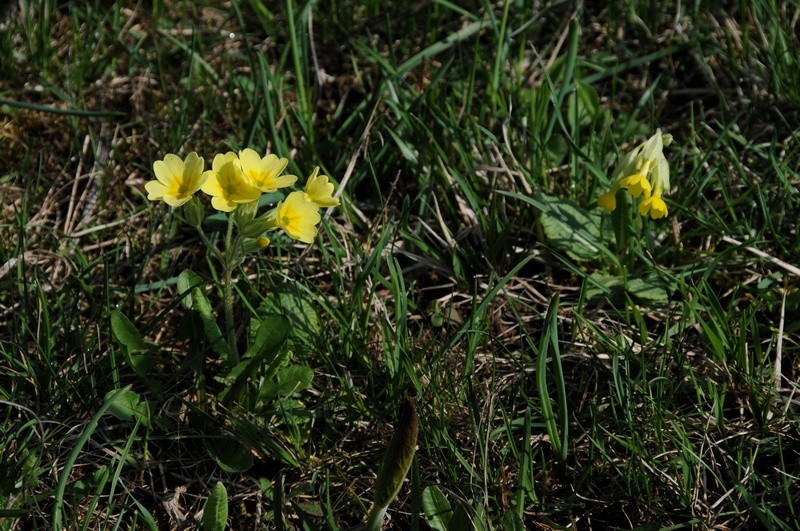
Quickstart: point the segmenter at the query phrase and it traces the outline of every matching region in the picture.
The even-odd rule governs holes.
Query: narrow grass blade
[[[70,475],[83,447],[97,428],[100,419],[107,410],[114,405],[115,401],[130,390],[132,386],[126,386],[116,392],[105,401],[92,418],[81,436],[77,441],[64,466],[57,485],[54,504],[52,526],[53,531],[61,531],[62,525],[64,502],[64,496],[68,480]]]

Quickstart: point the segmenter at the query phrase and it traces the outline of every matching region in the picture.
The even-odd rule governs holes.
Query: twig
[[[742,247],[746,250],[760,257],[764,258],[794,275],[800,278],[800,268],[799,268],[770,255],[753,247],[744,245],[743,243],[727,236],[722,236],[723,241]]]

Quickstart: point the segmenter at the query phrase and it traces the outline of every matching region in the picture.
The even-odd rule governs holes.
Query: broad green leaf
[[[150,356],[142,354],[130,354],[128,357],[128,361],[131,366],[137,374],[144,374],[155,366],[155,360]]]
[[[282,314],[290,321],[291,331],[288,341],[290,349],[300,351],[316,343],[322,328],[321,320],[311,295],[296,282],[278,284],[260,305],[258,311],[259,315]],[[258,329],[258,318],[254,318],[255,326],[251,325],[253,331]]]
[[[569,145],[562,134],[554,134],[551,138],[546,147],[549,161],[555,165],[560,165],[564,160],[569,152]]]
[[[205,284],[202,278],[191,270],[185,270],[177,277],[177,287],[180,294],[185,295],[181,302],[186,309],[193,309],[192,289]]]
[[[603,246],[600,225],[600,215],[596,212],[590,214],[569,200],[550,196],[543,194],[538,194],[536,199],[548,206],[547,210],[542,211],[540,221],[545,235],[552,246],[561,251],[566,253],[572,258],[579,261],[594,260],[600,258]]]
[[[242,473],[249,469],[253,464],[253,455],[249,448],[235,440],[230,438],[218,439],[220,438],[205,439],[205,446],[209,454],[225,472],[232,473]]]
[[[448,525],[453,515],[453,511],[449,503],[441,491],[437,486],[429,486],[424,489],[422,496],[422,505],[426,520],[431,529],[435,531],[448,531]]]
[[[281,368],[287,365],[293,356],[293,352],[286,350],[288,351],[283,352],[274,358],[266,368],[263,375],[265,379],[273,379]]]
[[[149,389],[155,393],[160,394],[163,389],[163,385],[159,382],[148,376],[148,371],[155,365],[155,361],[152,357],[145,354],[131,354],[127,349],[123,349],[123,354],[126,361],[143,383],[147,385]]]
[[[259,325],[254,342],[247,350],[242,359],[250,358],[269,361],[278,355],[280,349],[285,342],[291,330],[291,324],[287,318],[283,315],[277,314],[272,314],[264,317]]]
[[[665,302],[668,298],[667,289],[672,287],[665,285],[664,280],[658,277],[630,278],[626,289],[623,277],[602,274],[597,272],[589,276],[590,283],[586,290],[586,297],[588,301],[604,294],[613,301],[623,300],[626,293],[637,301],[652,302]]]
[[[143,340],[141,335],[132,322],[120,311],[115,310],[110,314],[112,331],[117,341],[124,346],[130,351],[145,350],[147,347]]]
[[[243,361],[233,368],[226,378],[230,385],[220,394],[220,400],[226,405],[239,398],[249,378],[254,378],[262,366],[271,367],[277,360],[281,359],[281,348],[286,341],[290,331],[290,325],[288,319],[281,315],[269,315],[262,320],[252,346],[247,350],[243,357]]]
[[[279,390],[282,395],[287,396],[294,393],[308,388],[313,378],[313,370],[309,367],[301,365],[292,365],[281,370],[278,374]]]
[[[661,279],[655,278],[638,278],[630,281],[628,285],[628,292],[635,298],[644,301],[665,302],[668,298],[667,292]]]
[[[224,531],[227,523],[228,511],[228,499],[227,492],[223,484],[218,481],[212,490],[204,505],[203,518],[203,527],[204,531]]]
[[[449,521],[447,527],[448,531],[473,531],[477,529],[476,524],[467,512],[464,506],[460,502],[456,506],[452,516]]]
[[[105,400],[108,401],[114,396],[116,397],[109,403],[108,411],[115,417],[121,420],[129,421],[138,420],[143,424],[150,427],[150,414],[148,404],[146,400],[140,402],[141,398],[139,394],[127,389],[122,393],[117,393],[117,390],[112,390],[105,394]]]
[[[185,270],[178,276],[178,290],[183,296],[188,290],[189,294],[182,300],[185,306],[198,312],[203,324],[203,330],[213,349],[217,354],[227,359],[229,354],[229,349],[227,344],[223,337],[212,311],[212,307],[204,290],[201,288],[205,283],[201,277],[190,270]]]

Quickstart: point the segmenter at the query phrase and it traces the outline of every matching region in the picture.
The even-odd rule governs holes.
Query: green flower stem
[[[233,225],[233,215],[229,215],[228,222],[228,226],[225,239],[225,258],[223,262],[224,268],[224,302],[226,321],[226,325],[228,332],[229,360],[233,367],[239,362],[238,351],[236,341],[236,333],[234,324],[233,311],[232,273],[235,266],[233,259],[232,245]]]
[[[382,529],[382,525],[383,519],[388,509],[388,505],[383,507],[376,507],[369,513],[369,517],[365,527],[365,531],[379,531]]]
[[[200,227],[197,227],[198,233],[201,239],[216,258],[224,265],[225,260],[222,254],[221,254],[207,237]]]
[[[620,258],[619,262],[623,270],[620,273],[627,279],[627,272],[631,270],[633,254],[631,247],[631,232],[630,228],[632,211],[631,206],[631,200],[628,193],[623,190],[619,190],[616,195],[617,203],[617,207],[611,214],[611,219],[616,241],[617,254]]]

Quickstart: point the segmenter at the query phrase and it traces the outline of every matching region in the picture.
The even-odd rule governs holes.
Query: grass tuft
[[[388,508],[386,529],[517,529],[583,527],[649,529],[798,529],[798,329],[800,94],[796,1],[725,4],[624,1],[603,7],[565,2],[287,2],[154,2],[151,9],[118,0],[67,5],[26,1],[0,8],[0,410],[0,529],[193,529],[202,526],[202,509],[216,484],[227,490],[229,528],[348,529],[364,523],[374,496],[376,475],[403,402],[413,399],[420,431],[409,480]],[[215,320],[225,338],[220,266],[176,210],[148,201],[144,185],[165,153],[214,155],[248,147],[287,158],[301,188],[315,165],[336,184],[343,206],[323,215],[318,244],[303,246],[277,233],[266,250],[237,269],[234,335],[246,346],[256,340],[259,323],[272,318],[286,334],[284,344],[262,355],[260,378],[231,378],[223,346],[207,338]],[[659,128],[675,139],[664,151],[670,166],[667,219],[640,218],[634,199],[607,215],[597,204],[623,157]],[[225,219],[217,214],[203,225],[213,243],[224,240]]]

